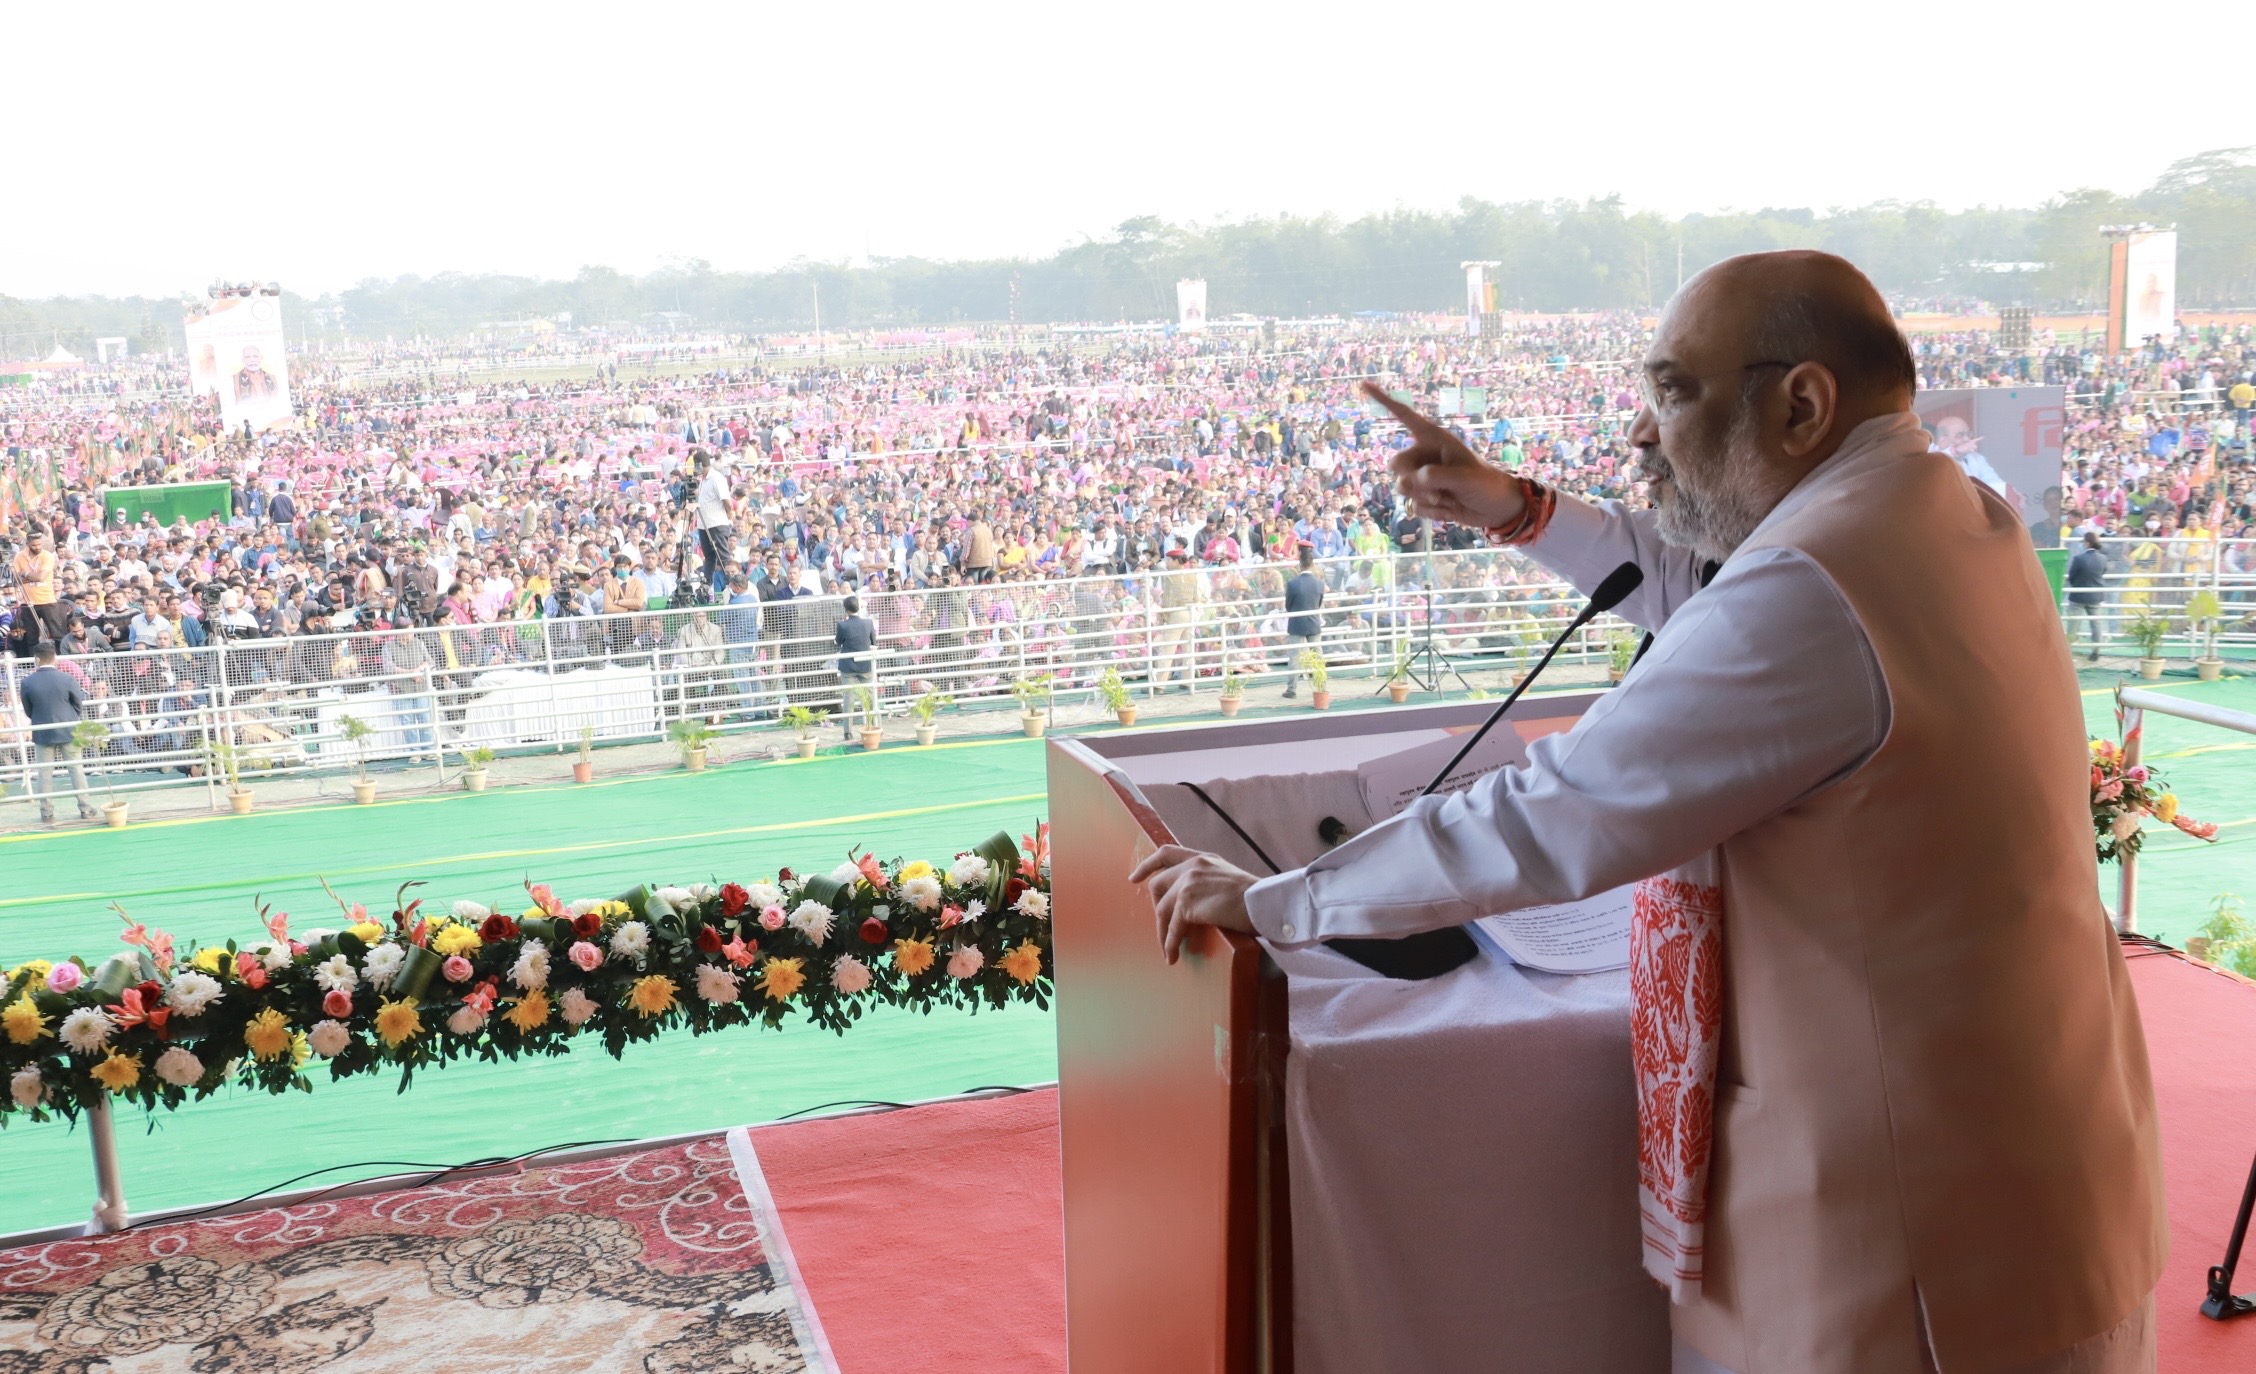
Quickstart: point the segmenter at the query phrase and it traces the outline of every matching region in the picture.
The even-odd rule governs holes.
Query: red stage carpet
[[[2158,1098],[2171,1236],[2171,1260],[2156,1295],[2160,1370],[2165,1374],[2240,1374],[2256,1369],[2256,1315],[2218,1324],[2198,1315],[2208,1267],[2221,1261],[2233,1218],[2256,1148],[2256,986],[2178,956],[2127,950],[2148,1040]],[[2235,1287],[2241,1293],[2256,1291],[2256,1253],[2244,1254]]]
[[[814,1313],[842,1374],[888,1374],[911,1370],[943,1374],[1062,1374],[1066,1367],[1062,1262],[1061,1174],[1056,1091],[1048,1091],[751,1129],[748,1135]]]

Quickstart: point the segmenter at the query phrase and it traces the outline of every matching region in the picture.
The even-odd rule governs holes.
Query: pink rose
[[[602,964],[604,956],[594,944],[583,940],[575,942],[568,950],[568,957],[575,966],[586,972],[592,972]]]
[[[763,909],[760,918],[761,927],[769,931],[779,930],[784,924],[786,917],[784,910],[780,905],[771,905]]]
[[[469,980],[475,971],[470,961],[459,955],[447,957],[442,967],[443,974],[448,981],[460,983]]]
[[[353,1000],[350,994],[341,989],[334,989],[325,994],[322,1005],[326,1015],[332,1018],[341,1020],[351,1016],[353,1009]]]
[[[59,993],[67,993],[77,988],[82,983],[82,970],[75,964],[66,962],[55,965],[49,972],[46,979],[47,986],[52,991]]]

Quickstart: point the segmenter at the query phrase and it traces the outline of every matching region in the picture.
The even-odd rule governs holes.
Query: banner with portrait
[[[1207,283],[1202,279],[1182,279],[1176,285],[1178,304],[1178,331],[1186,333],[1204,332],[1207,325]]]
[[[2156,337],[2170,343],[2176,336],[2175,286],[2177,239],[2176,231],[2138,230],[2119,234],[2110,245],[2109,350],[2115,353],[2140,348]]]
[[[288,422],[292,415],[286,366],[285,338],[278,295],[227,296],[210,302],[200,314],[191,314],[186,324],[191,390],[217,395],[224,424],[231,432],[247,424],[255,432]]]
[[[1958,389],[1920,391],[1913,406],[1929,437],[1931,450],[1949,455],[1965,473],[1999,493],[2019,514],[2036,547],[2060,546],[2063,502],[2062,472],[2065,418],[2065,387],[2044,387]]]

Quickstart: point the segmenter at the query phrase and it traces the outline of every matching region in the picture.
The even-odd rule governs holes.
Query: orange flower
[[[864,854],[856,858],[856,866],[864,880],[875,890],[881,892],[886,889],[887,881],[883,870],[874,855]]]
[[[904,938],[894,943],[894,960],[896,968],[906,976],[915,976],[930,970],[936,957],[934,947],[930,941]]]
[[[1029,984],[1039,976],[1041,968],[1041,952],[1039,946],[1031,941],[1026,941],[1008,952],[1000,962],[1000,966],[1020,984]]]
[[[649,1018],[674,1009],[677,986],[671,979],[662,975],[648,975],[636,980],[629,990],[628,1002],[642,1017]]]
[[[512,1004],[504,1015],[504,1019],[521,1033],[529,1033],[546,1024],[551,1014],[551,1006],[544,990],[533,989]]]
[[[805,984],[803,961],[797,958],[785,959],[771,957],[763,964],[759,977],[759,985],[769,998],[779,1002],[787,1000]]]
[[[124,1054],[113,1050],[90,1071],[93,1078],[113,1093],[122,1092],[134,1086],[141,1076],[142,1066],[138,1055]]]

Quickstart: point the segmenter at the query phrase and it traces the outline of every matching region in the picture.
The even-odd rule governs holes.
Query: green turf
[[[381,911],[402,879],[427,877],[433,898],[523,902],[522,880],[549,881],[563,897],[610,896],[638,882],[767,876],[780,865],[829,868],[859,844],[889,856],[945,858],[1002,828],[1021,834],[1045,811],[1042,748],[1037,741],[999,741],[627,779],[584,787],[518,788],[369,807],[327,806],[130,828],[124,833],[78,830],[0,839],[0,962],[115,950],[119,920],[105,908],[114,895],[137,918],[186,940],[258,937],[254,898],[290,911],[297,928],[340,923],[316,878]],[[1016,1008],[1004,1013],[873,1016],[844,1039],[798,1025],[781,1033],[743,1030],[700,1039],[676,1033],[614,1062],[597,1051],[523,1064],[460,1065],[423,1076],[402,1096],[388,1074],[277,1098],[236,1092],[161,1118],[151,1134],[137,1114],[120,1115],[120,1148],[131,1204],[138,1210],[230,1198],[324,1166],[371,1160],[450,1162],[556,1143],[728,1127],[844,1099],[901,1100],[1055,1078],[1053,1030],[1047,1014]],[[84,1218],[92,1201],[86,1142],[57,1124],[20,1123],[0,1133],[0,1233]]]

